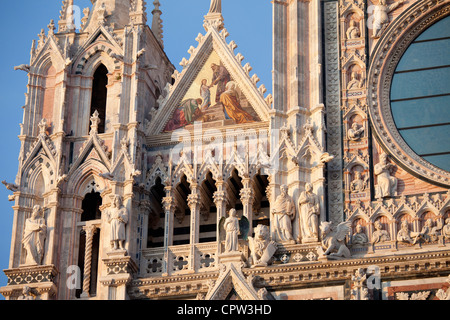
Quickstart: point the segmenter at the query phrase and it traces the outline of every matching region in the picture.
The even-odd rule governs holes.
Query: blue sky
[[[47,26],[52,18],[58,23],[62,0],[17,0],[15,1],[2,1],[0,13],[0,22],[2,33],[0,56],[0,106],[1,110],[0,125],[1,134],[0,145],[3,154],[0,158],[0,181],[14,182],[17,173],[20,144],[18,137],[20,131],[19,125],[22,121],[27,81],[27,74],[22,71],[14,71],[13,67],[22,64],[28,64],[32,39],[38,39],[37,35],[43,27],[47,33]],[[226,41],[234,40],[238,46],[235,52],[240,52],[245,58],[242,65],[249,62],[253,69],[251,74],[256,73],[261,80],[258,85],[264,84],[270,93],[272,86],[272,5],[270,0],[223,0],[222,5],[225,25],[230,35]],[[208,12],[210,0],[160,0],[164,30],[164,40],[166,53],[176,68],[180,70],[179,63],[183,57],[189,58],[187,51],[191,46],[197,47],[195,39],[199,33],[205,34],[203,26],[204,15]],[[13,194],[0,184],[0,287],[6,286],[6,277],[2,271],[8,268],[13,218],[12,202],[8,202],[8,195]],[[75,4],[82,8],[91,6],[90,0],[75,0]],[[149,25],[151,22],[152,0],[148,0]]]

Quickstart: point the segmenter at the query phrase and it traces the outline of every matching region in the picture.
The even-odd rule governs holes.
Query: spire
[[[162,47],[164,47],[163,40],[163,29],[162,20],[160,17],[162,13],[160,9],[159,10],[160,4],[159,0],[155,0],[153,3],[155,7],[153,11],[152,10],[153,17],[152,26],[152,30],[155,36],[160,43]]]
[[[62,4],[62,8],[60,12],[60,19],[58,23],[59,28],[58,32],[71,32],[75,30],[74,16],[73,12],[74,8],[74,1],[72,0],[63,0]]]
[[[146,6],[147,4],[145,0],[131,0],[130,9],[130,21],[135,25],[141,24],[145,24],[147,23],[147,19]]]

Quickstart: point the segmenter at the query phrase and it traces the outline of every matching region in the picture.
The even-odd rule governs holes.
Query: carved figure
[[[318,240],[319,230],[319,219],[320,211],[318,198],[312,191],[313,187],[309,182],[305,186],[305,191],[301,193],[299,198],[300,212],[300,220],[301,230],[303,241],[309,242]]]
[[[26,219],[25,226],[24,234],[22,242],[27,254],[25,264],[28,265],[41,265],[43,260],[44,252],[44,243],[46,238],[47,228],[45,221],[43,217],[43,212],[40,205],[35,205],[30,218]]]
[[[361,83],[357,78],[357,74],[356,72],[352,72],[351,75],[351,79],[348,84],[347,87],[348,90],[354,89],[358,89],[361,88]]]
[[[347,221],[339,223],[336,228],[333,228],[332,223],[326,221],[322,221],[320,227],[321,232],[322,236],[321,246],[318,253],[324,256],[342,257],[347,258],[351,257],[350,251],[345,243],[345,239],[347,235],[349,235],[351,228],[351,223]]]
[[[221,0],[212,0],[211,3],[209,11],[209,13],[222,13]]]
[[[443,227],[441,232],[445,239],[450,239],[450,218],[447,218],[445,221],[445,225]]]
[[[271,211],[273,219],[272,220],[272,239],[277,242],[288,242],[295,243],[292,234],[292,222],[295,217],[295,205],[293,199],[289,196],[286,184],[280,187],[281,194],[277,198]]]
[[[226,232],[225,247],[225,252],[231,252],[238,251],[238,245],[239,225],[239,221],[236,215],[236,210],[232,208],[229,212],[229,217],[225,220],[224,224],[224,228]]]
[[[19,187],[18,186],[14,184],[8,183],[4,180],[3,179],[2,184],[4,184],[6,188],[7,189],[11,191],[15,192],[19,190]]]
[[[436,241],[438,238],[438,232],[441,228],[438,226],[433,227],[434,221],[433,223],[433,219],[429,218],[431,219],[427,219],[422,229],[419,233],[415,234],[413,234],[414,238],[413,244],[415,244],[420,241],[423,242],[427,242]]]
[[[390,5],[387,5],[386,0],[379,0],[379,4],[375,6],[373,14],[373,38],[379,38],[381,34],[390,23],[388,14],[397,8],[405,2],[405,0],[400,0]]]
[[[409,228],[409,224],[407,220],[403,220],[401,224],[401,228],[398,232],[397,235],[397,241],[408,243],[413,243],[414,240],[411,237],[411,232]]]
[[[36,297],[35,296],[32,292],[32,290],[29,286],[25,286],[22,291],[22,295],[17,298],[17,300],[35,300]]]
[[[389,233],[385,230],[384,231],[380,221],[376,221],[374,224],[375,230],[372,235],[372,243],[375,244],[381,242],[390,241],[390,237]]]
[[[126,231],[125,227],[128,222],[128,211],[123,205],[121,196],[115,195],[113,199],[112,207],[108,213],[108,221],[110,224],[110,241],[112,249],[117,250],[121,249],[122,251],[124,248],[124,243],[126,239]]]
[[[30,66],[25,64],[20,64],[22,65],[16,66],[15,65],[14,70],[19,70],[24,71],[28,73],[30,72],[31,68]]]
[[[352,126],[348,131],[348,138],[353,141],[359,141],[365,129],[361,126],[360,128],[358,124],[359,123],[354,122],[352,125]]]
[[[275,241],[270,241],[270,232],[268,227],[260,224],[254,229],[255,235],[254,237],[249,237],[249,248],[251,252],[251,255],[249,259],[249,264],[250,262],[252,268],[259,267],[264,267],[268,265],[273,255],[277,249],[277,245]]]
[[[353,181],[351,182],[350,187],[351,191],[354,192],[360,192],[365,190],[366,186],[366,180],[365,182],[362,178],[361,172],[357,171],[355,171],[355,177]]]
[[[363,229],[363,228],[359,223],[356,227],[356,233],[353,234],[352,239],[352,244],[357,245],[362,245],[368,243],[368,238],[366,234]]]
[[[376,198],[392,197],[397,195],[397,187],[398,179],[390,175],[392,171],[395,167],[395,165],[391,164],[388,159],[388,155],[383,152],[380,156],[380,162],[374,166],[374,173],[377,177],[378,183],[375,188]]]
[[[360,38],[361,35],[359,27],[357,26],[357,22],[354,20],[350,20],[350,25],[346,32],[347,38],[348,39],[355,39]]]

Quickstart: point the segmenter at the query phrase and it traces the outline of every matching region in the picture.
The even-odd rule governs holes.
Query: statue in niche
[[[350,188],[352,192],[356,192],[355,193],[364,191],[366,188],[366,182],[367,181],[363,180],[361,172],[357,171],[355,171],[354,176],[354,178],[350,185]]]
[[[368,243],[368,238],[366,234],[363,229],[362,225],[358,224],[356,227],[356,234],[355,232],[352,236],[352,244],[355,245],[362,245]]]
[[[22,241],[22,243],[27,253],[26,258],[25,265],[41,265],[43,260],[44,252],[44,244],[46,237],[47,231],[47,227],[43,216],[43,212],[40,205],[35,205],[30,218],[26,219],[25,226],[24,235]]]
[[[363,133],[365,130],[363,126],[359,127],[358,123],[354,122],[351,127],[348,131],[348,138],[353,141],[357,141],[361,138]]]
[[[398,179],[392,176],[391,177],[392,170],[394,170],[396,166],[390,163],[387,154],[383,153],[380,156],[380,162],[374,166],[374,173],[377,177],[378,184],[375,187],[375,197],[378,199],[388,197],[397,196],[397,187]]]
[[[375,6],[373,13],[373,38],[379,38],[381,34],[390,23],[388,14],[397,8],[405,2],[405,0],[400,0],[388,6],[386,0],[379,0],[379,4]]]
[[[224,228],[226,232],[225,247],[225,253],[238,251],[238,237],[240,228],[239,227],[239,219],[237,218],[237,214],[235,209],[231,209],[229,212],[229,216],[225,220],[224,224]]]
[[[372,239],[372,243],[374,244],[382,242],[390,241],[390,237],[389,233],[385,230],[383,230],[383,227],[380,221],[378,220],[374,223],[375,231],[373,232]]]
[[[249,237],[249,248],[251,252],[251,256],[249,258],[249,263],[252,268],[259,267],[266,267],[270,262],[274,253],[275,253],[277,249],[277,245],[275,241],[270,241],[270,232],[268,227],[264,225],[260,224],[254,229],[255,237]]]
[[[126,225],[128,222],[128,211],[123,205],[121,196],[115,195],[113,198],[112,206],[107,214],[107,218],[110,225],[110,242],[112,250],[124,250],[124,243],[126,239]]]
[[[433,227],[434,222],[432,218],[428,219],[427,219],[422,229],[419,233],[415,234],[413,234],[414,237],[413,244],[415,244],[419,241],[429,243],[427,242],[437,241],[438,239],[438,231],[442,229],[440,228],[442,227],[436,226]]]
[[[441,232],[445,239],[450,239],[450,218],[447,218],[445,221],[445,225],[443,227]]]
[[[347,87],[348,90],[359,89],[361,88],[362,84],[362,82],[357,79],[357,72],[352,72],[351,75],[351,79],[348,84]]]
[[[361,37],[360,29],[359,28],[356,21],[354,20],[350,20],[350,25],[346,32],[347,38],[348,39],[356,39]]]
[[[281,194],[277,198],[275,202],[271,211],[273,219],[272,220],[272,239],[277,242],[282,242],[295,243],[292,233],[292,222],[295,217],[295,205],[293,200],[288,193],[288,189],[286,185],[282,185],[280,188]]]
[[[401,227],[397,234],[397,241],[402,242],[409,243],[413,243],[414,241],[411,237],[411,232],[409,226],[409,224],[407,220],[403,220],[401,224]]]
[[[308,183],[305,186],[305,191],[301,193],[299,198],[300,214],[300,222],[301,228],[302,242],[311,242],[318,241],[319,231],[319,218],[320,214],[319,201],[317,196],[312,192],[313,188],[312,184]]]

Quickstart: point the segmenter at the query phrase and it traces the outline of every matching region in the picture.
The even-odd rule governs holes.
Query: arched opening
[[[86,262],[90,264],[90,271],[89,275],[90,279],[88,292],[84,292],[90,296],[95,296],[97,292],[97,280],[100,243],[100,229],[97,229],[91,236],[83,227],[80,231],[79,242],[78,266],[84,275]],[[82,207],[81,222],[84,222],[84,225],[87,225],[87,222],[101,219],[101,214],[100,207],[102,204],[102,200],[100,193],[92,191],[86,195],[82,202]],[[84,288],[76,289],[76,297],[80,298]],[[90,255],[86,256],[86,252],[90,252]],[[91,245],[91,249],[87,247]],[[89,237],[93,237],[90,240]]]
[[[165,215],[163,205],[163,198],[166,196],[165,187],[162,183],[161,178],[157,176],[154,186],[150,190],[152,197],[152,204],[148,220],[147,248],[151,248],[162,247],[164,244],[164,217]]]
[[[93,192],[86,194],[86,195],[82,203],[82,208],[83,212],[81,216],[81,220],[82,222],[101,219],[101,214],[100,207],[102,203],[102,199],[100,195],[101,194],[97,192]]]
[[[216,214],[217,210],[213,198],[214,194],[217,190],[216,186],[216,182],[211,173],[212,172],[208,172],[206,176],[204,181],[200,184],[201,191],[202,203],[200,213],[200,226],[199,243],[216,242],[217,226],[217,219]]]
[[[91,100],[90,117],[97,110],[99,117],[101,121],[98,126],[98,133],[105,133],[106,112],[107,98],[107,92],[108,76],[107,78],[108,70],[102,63],[97,69],[94,74],[92,89],[92,96]]]

